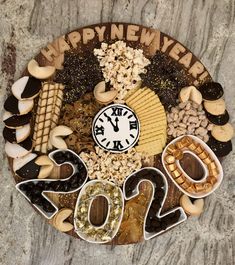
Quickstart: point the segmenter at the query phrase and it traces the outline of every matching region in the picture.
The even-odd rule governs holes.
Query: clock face
[[[137,117],[133,111],[125,105],[117,104],[113,104],[104,108],[95,116],[92,127],[92,131],[93,137],[96,143],[102,148],[111,152],[121,153],[126,151],[135,145],[138,140],[140,130],[139,121]]]

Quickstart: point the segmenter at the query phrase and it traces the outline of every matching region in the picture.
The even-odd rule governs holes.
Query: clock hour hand
[[[115,120],[116,124],[114,124],[111,118],[105,113],[104,114],[104,115],[107,119],[108,123],[109,121],[113,127],[114,131],[117,132],[119,131],[119,128],[117,124],[119,120],[118,120],[117,116]]]

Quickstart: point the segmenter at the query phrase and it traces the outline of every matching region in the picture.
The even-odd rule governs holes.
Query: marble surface
[[[225,95],[228,109],[231,115],[231,122],[235,124],[235,21],[235,0],[127,0],[96,0],[92,1],[82,0],[20,0],[0,0],[0,65],[1,69],[0,82],[1,86],[0,90],[1,114],[6,91],[14,80],[19,77],[28,60],[38,52],[48,41],[78,27],[100,22],[116,21],[137,23],[157,28],[182,42],[198,56],[209,70],[214,79],[222,83],[226,90]],[[0,265],[49,265],[100,264],[145,265],[155,264],[194,265],[205,264],[213,265],[217,264],[230,265],[235,264],[235,236],[234,231],[235,209],[235,156],[234,152],[224,159],[223,164],[225,175],[222,185],[216,192],[206,199],[205,212],[200,218],[191,218],[171,231],[150,241],[135,245],[113,247],[93,245],[77,240],[58,232],[46,223],[43,218],[33,211],[22,196],[14,190],[13,180],[9,171],[5,155],[1,151],[0,158],[1,198],[0,225]],[[1,145],[3,149],[4,142],[1,136]]]

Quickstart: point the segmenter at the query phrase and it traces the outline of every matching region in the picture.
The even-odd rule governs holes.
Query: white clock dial
[[[108,151],[113,152],[120,153],[126,151],[135,145],[138,140],[139,136],[140,128],[139,121],[135,113],[131,109],[124,105],[118,104],[113,104],[104,108],[95,116],[92,127],[92,134],[95,141],[100,147]]]

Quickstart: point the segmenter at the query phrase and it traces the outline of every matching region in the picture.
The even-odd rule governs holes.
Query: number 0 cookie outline
[[[211,194],[219,187],[223,179],[223,169],[221,164],[218,159],[214,153],[206,143],[199,138],[193,135],[184,135],[179,137],[178,137],[171,141],[165,148],[162,153],[161,157],[163,166],[166,172],[177,188],[185,194],[192,198],[198,199],[199,198],[203,198],[210,195]],[[217,181],[209,192],[201,193],[195,194],[197,193],[188,192],[179,185],[169,172],[167,168],[165,163],[164,158],[166,155],[168,147],[173,144],[177,143],[180,139],[185,138],[183,137],[188,137],[192,139],[196,143],[200,144],[213,160],[215,163],[219,172],[218,171]],[[190,177],[181,167],[178,159],[176,159],[176,164],[178,167],[183,173],[187,180],[194,184],[200,184],[205,183],[206,180],[209,175],[207,166],[203,162],[198,156],[191,151],[192,150],[186,149],[188,150],[183,151],[183,153],[188,153],[192,155],[200,164],[203,169],[204,173],[204,174],[203,178],[199,180],[195,180]]]

